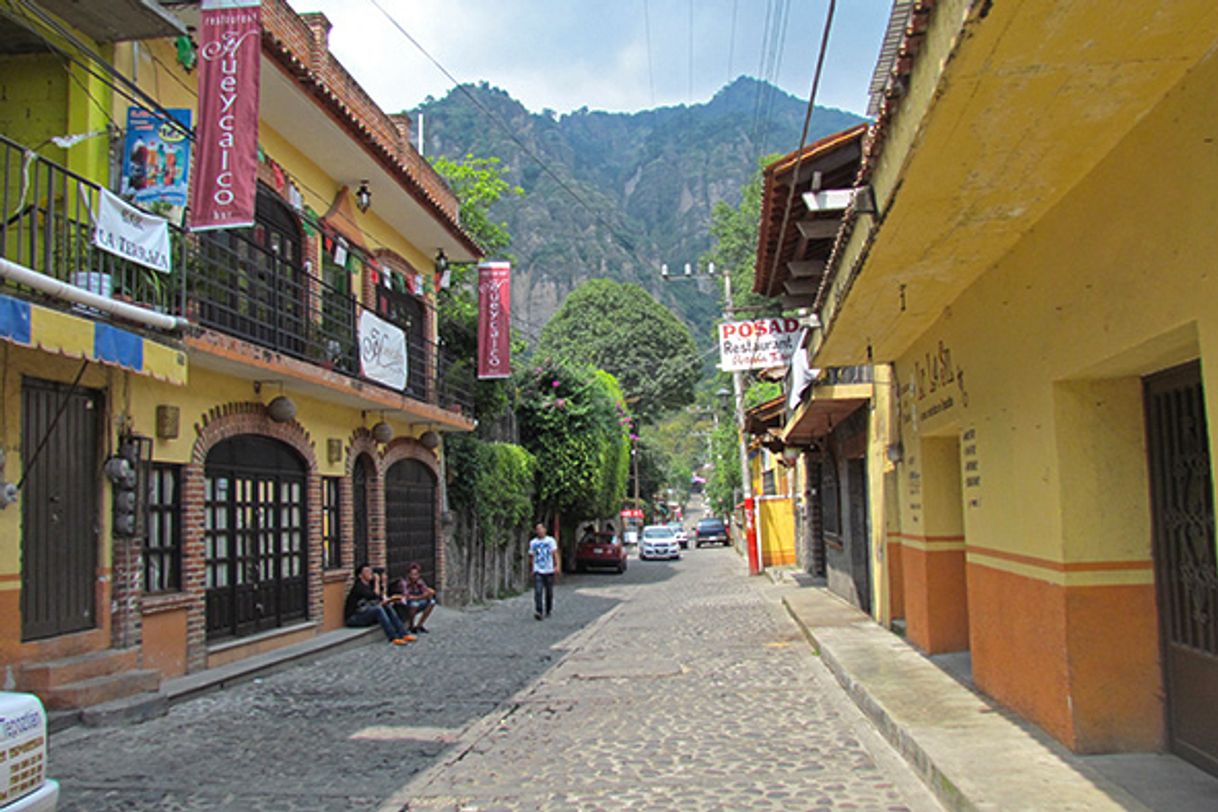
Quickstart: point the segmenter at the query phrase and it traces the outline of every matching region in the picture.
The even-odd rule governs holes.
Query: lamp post
[[[747,447],[744,441],[744,398],[743,373],[735,369],[732,373],[735,419],[742,480],[742,488],[746,533],[746,547],[751,575],[759,574],[763,568],[763,560],[759,537],[756,533],[753,513],[754,501]],[[724,285],[724,321],[735,320],[735,313],[730,272],[724,269],[721,273]],[[697,278],[690,264],[686,262],[683,275],[670,276],[667,264],[661,265],[661,276],[668,281],[673,281]],[[708,263],[707,274],[711,276],[715,274],[715,263]],[[722,398],[730,394],[722,388],[718,394]]]

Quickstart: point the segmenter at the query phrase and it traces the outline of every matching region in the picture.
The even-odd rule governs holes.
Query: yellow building
[[[887,435],[872,435],[872,446],[889,448],[894,472],[884,479],[885,537],[875,554],[890,602],[881,619],[904,617],[910,641],[928,652],[969,650],[975,685],[1079,752],[1169,749],[1218,773],[1218,586],[1208,425],[1215,422],[1205,392],[1214,390],[1218,286],[1211,264],[1218,247],[1212,212],[1218,208],[1218,99],[1218,4],[1196,1],[1109,4],[1049,1],[898,3],[877,81],[876,122],[866,139],[858,193],[835,242],[816,304],[823,327],[813,338],[814,365],[891,364],[895,419]]]
[[[774,432],[780,427],[785,408],[785,397],[779,397],[748,409],[745,420],[745,436],[749,443],[748,459],[754,505],[754,528],[760,550],[760,562],[762,569],[797,564],[796,537],[796,524],[803,507],[802,492],[797,483],[797,473],[794,467],[795,457],[784,455],[784,448]]]
[[[0,160],[4,165],[4,223],[0,225],[1,443],[7,457],[0,479],[22,486],[0,516],[0,656],[4,685],[38,691],[51,706],[78,706],[156,685],[160,679],[229,662],[340,626],[352,565],[366,560],[402,575],[409,560],[422,563],[427,581],[445,587],[440,434],[472,429],[469,360],[451,359],[437,346],[436,293],[441,257],[457,262],[477,259],[479,248],[458,224],[456,197],[410,145],[408,118],[383,113],[327,50],[330,23],[321,15],[296,15],[283,0],[263,0],[257,220],[254,228],[191,234],[179,227],[181,211],[168,210],[174,266],[166,275],[104,253],[89,243],[90,222],[102,188],[119,189],[128,108],[196,110],[196,76],[190,69],[190,43],[176,38],[198,22],[198,7],[175,16],[154,3],[0,2]],[[372,378],[366,352],[372,318],[404,343],[405,383]],[[172,148],[158,157],[162,177],[174,170]]]

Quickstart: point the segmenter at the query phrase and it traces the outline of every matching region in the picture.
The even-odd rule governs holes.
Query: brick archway
[[[383,567],[385,557],[384,514],[385,509],[383,483],[384,465],[379,448],[369,429],[365,427],[357,427],[348,441],[344,476],[340,485],[340,497],[342,501],[342,514],[345,518],[342,524],[342,551],[343,561],[348,571],[352,570],[355,564],[355,534],[354,521],[355,509],[353,479],[357,461],[361,455],[366,455],[372,464],[373,478],[368,487],[367,523],[369,562]]]
[[[387,444],[382,453],[381,476],[382,486],[386,474],[393,465],[404,460],[413,460],[421,463],[429,469],[436,481],[435,495],[433,502],[433,525],[435,529],[435,551],[436,573],[434,587],[439,591],[443,590],[447,576],[444,529],[441,521],[443,484],[438,457],[434,452],[429,450],[413,437],[399,437]],[[382,488],[382,517],[384,508],[383,487]]]
[[[320,478],[314,443],[308,432],[297,422],[277,423],[268,416],[265,405],[255,402],[228,403],[209,410],[195,426],[196,438],[189,463],[182,467],[183,568],[182,589],[189,597],[187,624],[187,669],[192,672],[206,667],[206,635],[204,507],[204,475],[206,459],[212,448],[222,441],[242,435],[258,435],[274,439],[290,447],[304,460],[306,472],[308,599],[308,611],[310,619],[320,619],[323,609],[320,508],[321,498]]]

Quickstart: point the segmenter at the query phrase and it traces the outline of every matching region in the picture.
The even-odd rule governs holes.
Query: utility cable
[[[805,115],[796,161],[792,171],[792,181],[789,187],[780,228],[778,232],[780,244],[789,222],[805,146],[814,109],[816,97],[822,73],[828,43],[835,11],[836,0],[830,0],[823,31],[811,89]],[[774,278],[782,253],[780,249],[775,254],[770,271],[770,279]]]
[[[652,53],[650,24],[649,15],[649,4],[648,0],[643,0],[643,9],[645,33],[645,40],[647,59],[650,97],[651,104],[654,109],[655,106],[654,73]]]
[[[734,79],[734,59],[735,41],[737,25],[738,0],[733,0],[729,43],[728,72],[727,80],[730,84]]]

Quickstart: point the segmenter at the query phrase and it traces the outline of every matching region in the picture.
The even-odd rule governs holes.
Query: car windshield
[[[671,540],[674,534],[671,529],[665,526],[645,527],[643,534],[643,538],[649,540]]]
[[[722,521],[718,519],[704,519],[699,521],[698,526],[698,530],[703,531],[719,531],[725,529]]]

